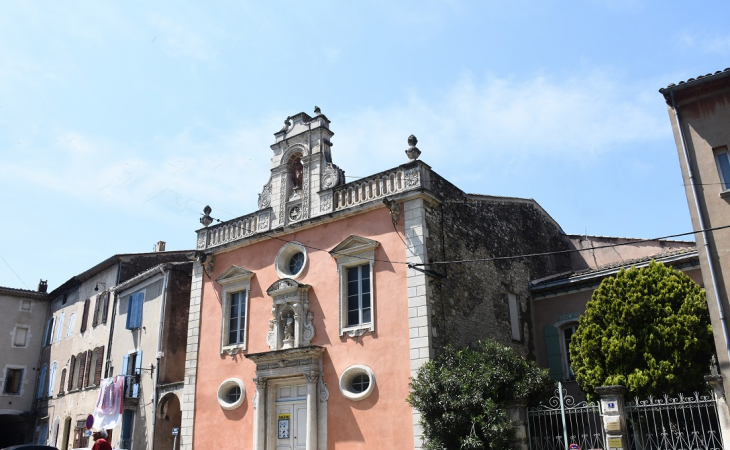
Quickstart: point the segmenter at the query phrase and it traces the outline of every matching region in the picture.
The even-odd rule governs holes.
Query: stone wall
[[[458,347],[489,337],[512,346],[525,355],[534,355],[534,345],[531,340],[531,302],[528,287],[530,280],[570,269],[570,257],[565,255],[495,261],[486,261],[429,265],[429,269],[443,276],[429,276],[427,291],[430,304],[433,348],[437,353],[448,344]],[[431,190],[443,200],[440,205],[426,204],[427,252],[430,262],[480,259],[564,250],[568,248],[562,237],[562,231],[556,222],[532,199],[479,196],[465,193],[436,174],[431,172]],[[514,340],[512,336],[508,298],[509,292],[516,296],[519,310],[520,340]]]

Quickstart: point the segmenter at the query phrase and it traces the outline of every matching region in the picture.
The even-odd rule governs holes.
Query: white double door
[[[306,406],[307,384],[300,385],[288,385],[278,386],[277,390],[276,413],[275,421],[276,433],[276,450],[306,450],[306,436],[307,410]]]

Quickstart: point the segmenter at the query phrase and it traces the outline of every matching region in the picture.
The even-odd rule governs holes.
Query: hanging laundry
[[[124,386],[125,377],[121,376],[101,380],[99,394],[94,411],[94,425],[91,430],[95,431],[106,430],[116,428],[121,422],[123,410]]]

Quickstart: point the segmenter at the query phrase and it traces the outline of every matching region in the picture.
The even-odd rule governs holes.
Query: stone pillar
[[[627,430],[625,417],[624,404],[624,396],[627,391],[626,387],[618,385],[613,386],[604,386],[596,388],[596,393],[600,396],[601,406],[603,413],[603,426],[606,436],[605,449],[629,449],[628,444],[626,430]]]
[[[514,400],[507,403],[506,407],[508,415],[515,429],[515,434],[512,443],[512,448],[519,450],[528,450],[529,446],[527,428],[527,400]]]
[[[705,376],[705,381],[712,387],[715,398],[716,398],[718,417],[722,439],[726,446],[730,443],[730,414],[724,393],[724,389],[722,376],[718,374],[714,374]]]
[[[265,450],[266,418],[265,414],[266,408],[266,391],[267,379],[262,377],[258,378],[254,378],[253,380],[256,386],[256,399],[254,403],[254,408],[256,412],[254,416],[254,425],[253,448],[255,450]]]
[[[307,408],[306,431],[306,450],[317,450],[317,405],[318,401],[317,390],[317,384],[319,376],[319,372],[312,371],[304,374],[307,381]]]

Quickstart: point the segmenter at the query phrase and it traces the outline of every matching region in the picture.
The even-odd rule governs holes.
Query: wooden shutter
[[[544,333],[547,357],[550,376],[554,381],[563,381],[563,367],[560,346],[560,336],[557,328],[553,326],[548,325],[544,327]]]
[[[76,384],[77,389],[81,389],[83,386],[83,382],[86,366],[86,353],[81,353],[76,357],[80,360],[79,367],[78,380]]]
[[[59,394],[63,394],[64,392],[65,387],[64,386],[66,378],[66,368],[62,369],[60,381],[59,390]]]
[[[38,391],[37,392],[36,398],[39,399],[43,398],[44,394],[46,377],[48,369],[46,365],[44,365],[41,370],[39,377]]]
[[[98,325],[98,315],[100,307],[100,304],[102,300],[102,295],[98,295],[95,302],[95,307],[92,319],[92,326],[95,327]]]
[[[82,333],[86,331],[87,327],[88,319],[88,315],[90,307],[90,299],[86,299],[84,303],[83,315],[82,316],[82,321],[80,330]]]
[[[104,346],[96,348],[97,358],[94,379],[94,384],[99,385],[101,380],[103,364]]]
[[[74,386],[73,387],[74,371],[75,367],[76,357],[72,355],[70,361],[67,389],[69,391],[73,390]]]
[[[130,296],[128,302],[126,329],[136,329],[141,327],[142,311],[144,300],[144,292],[138,292]]]
[[[110,297],[109,292],[105,292],[102,294],[103,298],[102,319],[102,323],[105,324],[107,323],[107,319],[109,303],[109,299]]]
[[[93,351],[89,349],[86,353],[85,362],[86,360],[86,367],[83,386],[86,387],[89,385],[90,374],[91,372],[91,366]]]

